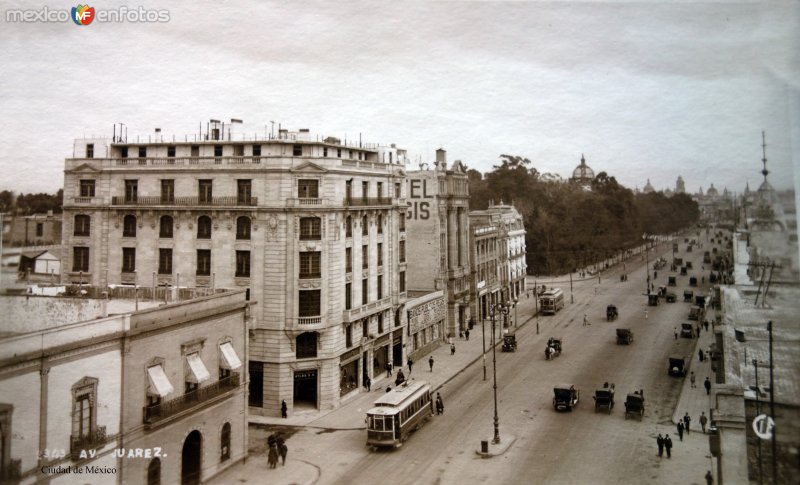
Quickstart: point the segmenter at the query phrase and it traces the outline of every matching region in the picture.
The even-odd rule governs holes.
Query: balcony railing
[[[92,204],[97,203],[99,202],[99,198],[91,197],[73,197],[73,203],[76,204]]]
[[[311,317],[298,317],[298,324],[301,325],[312,325],[321,323],[321,316],[313,316]]]
[[[368,206],[383,205],[392,205],[392,198],[388,197],[346,197],[343,201],[343,206],[358,207]]]
[[[103,446],[107,439],[105,426],[98,426],[87,435],[81,436],[72,435],[70,438],[70,451],[72,460],[76,460],[80,459],[81,454],[84,453],[84,456],[88,456],[90,451],[93,451]]]
[[[144,418],[143,420],[145,424],[152,424],[186,410],[204,403],[213,398],[235,389],[239,387],[239,373],[234,373],[227,377],[219,380],[209,385],[184,394],[177,398],[162,402],[156,405],[144,407]]]
[[[185,197],[163,198],[159,196],[141,196],[134,199],[127,199],[123,196],[114,196],[112,199],[112,206],[122,206],[126,205],[143,206],[242,206],[251,207],[259,205],[257,197],[242,198],[235,196],[226,196],[206,198],[202,199],[198,197]]]

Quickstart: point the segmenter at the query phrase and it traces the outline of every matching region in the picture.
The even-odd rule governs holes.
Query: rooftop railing
[[[159,196],[138,196],[135,198],[128,198],[124,196],[113,196],[111,206],[118,206],[128,205],[139,206],[240,206],[253,207],[258,205],[258,197],[217,196],[206,198],[201,198],[197,196],[191,197],[184,196],[180,197],[166,198]]]

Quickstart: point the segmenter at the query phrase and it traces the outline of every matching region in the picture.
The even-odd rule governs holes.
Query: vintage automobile
[[[602,408],[606,410],[610,413],[613,408],[614,404],[614,386],[613,382],[610,386],[606,383],[602,389],[596,390],[593,398],[595,402],[595,413]]]
[[[675,286],[677,285],[675,276],[669,276],[668,279],[668,286]]]
[[[627,345],[632,343],[634,339],[633,332],[629,329],[623,328],[616,329],[617,340],[617,344],[622,345]]]
[[[684,290],[684,302],[691,302],[694,296],[693,291],[691,290]]]
[[[553,403],[555,410],[560,411],[564,410],[571,411],[574,406],[576,406],[579,400],[579,391],[572,385],[563,385],[554,387],[554,394]]]
[[[703,309],[698,306],[693,306],[690,310],[688,318],[690,320],[698,320],[702,319]]]
[[[551,360],[558,356],[562,353],[562,340],[551,337],[548,340],[547,345],[545,350],[546,360]]]
[[[608,321],[616,320],[618,317],[618,311],[616,306],[612,304],[611,304],[607,306],[607,311],[606,316]]]
[[[697,285],[697,278],[693,276],[689,278],[689,285],[693,287],[696,287]]]
[[[675,258],[674,257],[673,262],[676,266],[682,266],[683,264],[683,259],[681,258]]]
[[[649,293],[648,296],[648,305],[651,306],[658,306],[658,301],[659,295],[656,293]]]
[[[517,343],[514,331],[504,334],[503,338],[502,351],[505,352],[512,352],[516,351],[517,347]]]
[[[706,304],[706,297],[701,295],[697,295],[696,297],[695,295],[695,304],[701,308],[705,308]]]
[[[669,359],[668,375],[672,376],[681,377],[686,376],[685,362],[685,358],[676,356],[670,356]]]
[[[643,393],[639,392],[633,392],[635,393],[630,393],[626,396],[625,409],[625,418],[626,420],[629,414],[636,416],[637,415],[642,419],[644,412],[644,402]]]
[[[675,293],[671,292],[667,292],[665,299],[667,303],[675,303],[677,299],[677,295]]]
[[[680,332],[680,336],[686,338],[694,338],[695,334],[694,325],[690,323],[682,323],[681,326]]]

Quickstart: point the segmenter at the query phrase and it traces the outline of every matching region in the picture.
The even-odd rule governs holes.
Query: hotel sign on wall
[[[407,219],[420,220],[428,220],[430,217],[431,204],[435,196],[432,192],[432,187],[429,187],[428,182],[430,182],[432,186],[435,181],[426,179],[409,179],[409,188],[408,192],[409,196],[409,209],[407,212]]]

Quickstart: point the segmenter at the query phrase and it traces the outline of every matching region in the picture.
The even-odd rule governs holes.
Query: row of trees
[[[614,177],[601,171],[593,181],[591,191],[586,191],[578,185],[564,181],[560,176],[539,172],[527,158],[502,154],[500,164],[484,175],[473,169],[468,170],[471,209],[486,209],[490,203],[512,203],[522,215],[526,229],[527,260],[529,271],[539,274],[561,274],[580,267],[584,267],[642,243],[642,234],[669,234],[696,223],[699,217],[698,205],[685,193],[667,197],[662,193],[637,194],[619,184]]]
[[[51,210],[55,213],[61,213],[63,201],[63,189],[60,189],[56,194],[48,194],[44,193],[15,195],[12,191],[6,190],[0,191],[0,212],[21,215],[30,215],[38,213],[46,213]]]

